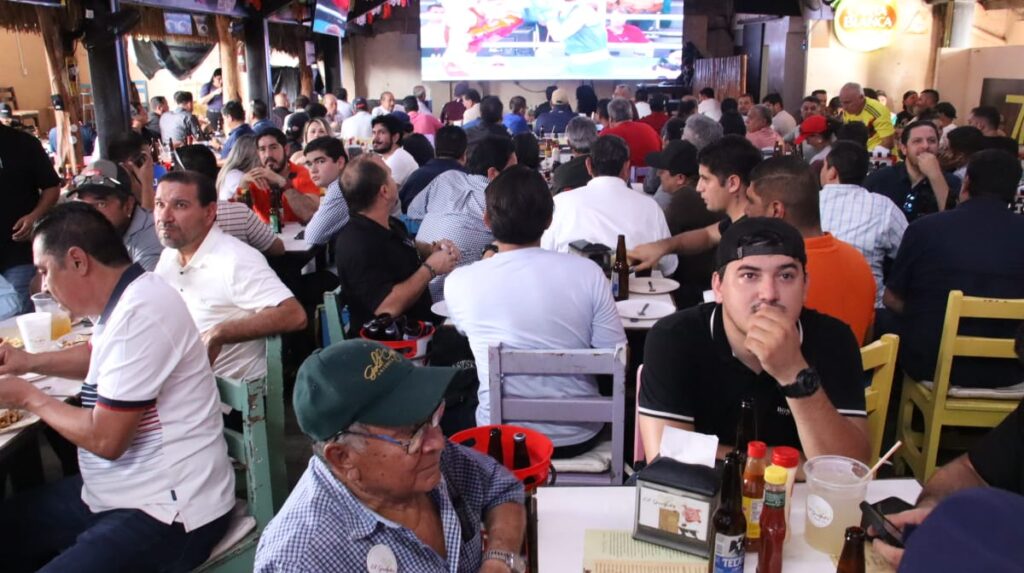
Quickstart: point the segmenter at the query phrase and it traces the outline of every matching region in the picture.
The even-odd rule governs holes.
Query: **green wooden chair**
[[[341,295],[341,286],[331,291],[324,292],[323,299],[323,313],[324,317],[322,325],[324,329],[324,338],[323,343],[324,347],[345,339],[344,332],[344,328],[341,317],[341,305],[339,302]]]
[[[266,429],[270,451],[269,461],[274,512],[278,511],[284,503],[289,493],[289,488],[285,455],[285,409],[282,341],[280,335],[267,338],[267,368],[265,402]]]
[[[242,414],[242,433],[226,428],[224,432],[229,453],[239,474],[244,474],[245,488],[244,506],[236,504],[227,535],[214,549],[206,563],[198,568],[196,572],[237,573],[253,571],[255,554],[260,535],[275,513],[271,483],[271,456],[264,400],[267,396],[268,386],[265,378],[244,383],[218,378],[217,383],[221,401]]]

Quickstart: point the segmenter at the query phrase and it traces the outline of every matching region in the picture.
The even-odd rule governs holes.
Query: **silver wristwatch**
[[[500,561],[508,566],[513,573],[524,573],[526,570],[526,564],[520,555],[512,552],[494,549],[489,549],[483,553],[483,560],[487,560],[494,559]]]

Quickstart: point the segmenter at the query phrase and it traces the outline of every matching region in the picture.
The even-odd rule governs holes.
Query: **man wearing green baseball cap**
[[[394,351],[376,342],[361,339],[344,341],[315,352],[300,366],[292,402],[301,430],[313,440],[314,457],[282,509],[262,533],[255,561],[255,572],[300,571],[441,571],[505,573],[524,570],[518,554],[525,528],[522,485],[506,469],[488,457],[446,440],[439,427],[444,410],[444,393],[456,372],[455,368],[417,367]],[[488,531],[487,552],[482,551],[481,522]]]

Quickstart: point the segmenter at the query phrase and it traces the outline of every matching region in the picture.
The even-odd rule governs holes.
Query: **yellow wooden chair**
[[[868,421],[871,452],[871,466],[877,461],[880,455],[888,408],[894,378],[899,342],[899,336],[892,334],[887,334],[860,349],[864,372],[872,372],[872,381],[870,386],[865,389],[865,402]]]
[[[933,383],[912,380],[908,375],[904,379],[899,408],[897,432],[904,445],[897,453],[897,471],[901,473],[903,464],[908,465],[917,479],[923,483],[929,479],[936,468],[936,460],[943,427],[968,427],[991,428],[997,425],[1016,408],[1020,400],[1019,396],[998,398],[996,392],[980,392],[994,397],[957,397],[950,393],[950,373],[954,357],[1015,358],[1014,340],[960,335],[958,331],[961,319],[970,318],[1024,320],[1024,300],[994,299],[965,296],[962,291],[952,291],[949,296]],[[924,419],[923,432],[914,431],[911,425],[915,408],[920,411]]]

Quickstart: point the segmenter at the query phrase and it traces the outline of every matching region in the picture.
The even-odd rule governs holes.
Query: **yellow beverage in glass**
[[[808,494],[806,502],[805,540],[813,548],[826,553],[837,555],[842,551],[845,529],[850,526],[859,525],[861,519],[860,502],[864,500],[869,479],[867,466],[856,460],[840,456],[820,456],[808,460],[803,467],[807,478]]]
[[[52,313],[51,332],[51,339],[56,340],[70,333],[72,328],[71,325],[71,317],[66,313],[62,312]]]

